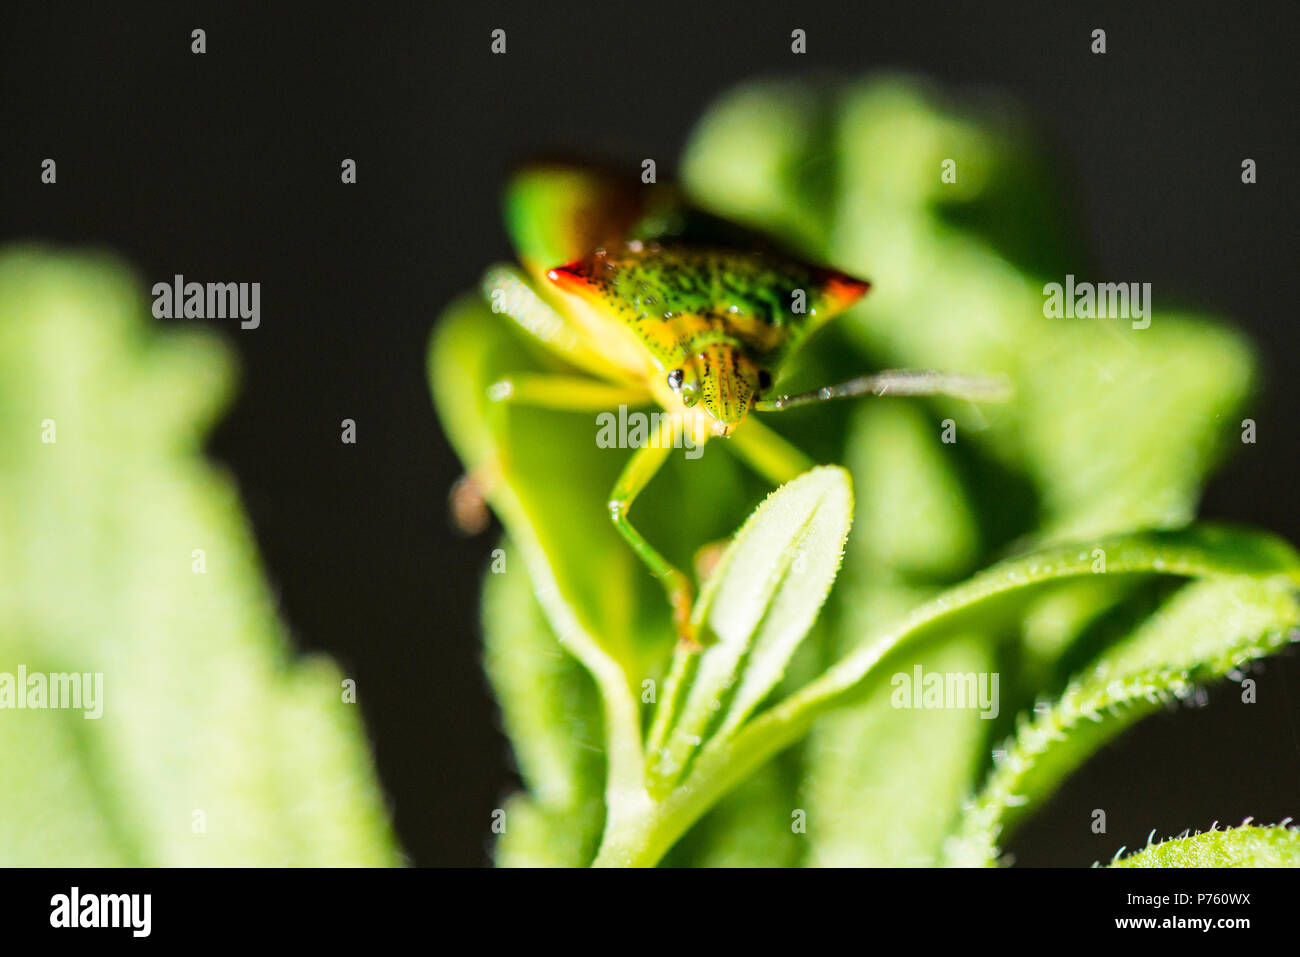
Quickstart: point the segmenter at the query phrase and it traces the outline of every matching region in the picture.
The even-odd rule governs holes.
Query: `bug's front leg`
[[[648,389],[641,385],[611,382],[590,377],[547,373],[520,373],[498,380],[489,389],[489,398],[495,403],[507,403],[562,411],[589,412],[605,411],[623,404],[630,406],[648,405],[653,399]]]
[[[757,417],[751,416],[729,437],[727,447],[760,475],[776,486],[781,486],[814,467],[816,463],[803,452],[777,433],[760,422]]]
[[[619,532],[665,588],[672,611],[674,625],[680,640],[695,649],[699,648],[691,618],[693,595],[691,583],[685,575],[660,554],[630,522],[627,514],[633,502],[662,466],[673,450],[677,427],[670,416],[659,431],[657,442],[638,449],[625,467],[611,492],[608,505],[611,518]]]
[[[623,404],[640,407],[654,401],[645,386],[607,381],[584,376],[543,373],[521,373],[498,380],[487,391],[492,404],[489,416],[496,416],[509,405],[529,406],[563,411],[598,412]],[[478,465],[456,482],[449,496],[453,525],[463,533],[471,535],[481,533],[489,524],[488,499],[501,478],[503,450]]]

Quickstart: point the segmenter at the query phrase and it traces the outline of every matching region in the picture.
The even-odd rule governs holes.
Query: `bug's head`
[[[766,370],[762,369],[733,342],[711,342],[694,349],[690,359],[668,373],[668,385],[687,408],[700,407],[710,417],[709,427],[714,435],[726,436],[749,415],[758,394],[770,387],[771,379]]]

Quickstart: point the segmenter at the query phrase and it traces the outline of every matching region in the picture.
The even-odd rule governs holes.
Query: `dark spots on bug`
[[[748,360],[769,366],[796,345],[808,328],[821,320],[835,275],[793,259],[747,250],[630,240],[596,250],[585,259],[570,264],[561,270],[585,281],[607,315],[631,329],[665,369],[679,363],[691,370],[690,354],[697,347],[691,343],[707,331],[734,343]],[[794,315],[788,293],[794,288],[808,291],[806,310]]]

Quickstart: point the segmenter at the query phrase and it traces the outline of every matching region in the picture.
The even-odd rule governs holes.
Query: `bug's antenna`
[[[983,402],[1005,401],[1013,394],[1009,382],[1001,377],[970,376],[936,371],[887,370],[875,374],[858,377],[839,384],[796,395],[783,395],[757,401],[754,407],[757,412],[781,411],[791,408],[835,399],[867,395],[882,396],[914,396],[941,395]]]

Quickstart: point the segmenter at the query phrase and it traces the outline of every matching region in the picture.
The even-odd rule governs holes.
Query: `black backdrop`
[[[1003,87],[1031,106],[1071,171],[1100,275],[1136,276],[1237,320],[1260,344],[1268,382],[1252,414],[1260,434],[1216,477],[1204,513],[1259,524],[1300,542],[1296,487],[1299,386],[1291,372],[1298,337],[1292,282],[1298,247],[1294,54],[1300,21],[1291,4],[1231,5],[1219,12],[1177,4],[794,4],[658,2],[642,4],[413,4],[389,7],[134,4],[6,10],[0,15],[0,237],[115,249],[151,281],[174,274],[263,282],[263,326],[253,333],[215,322],[242,355],[243,385],[210,450],[235,473],[297,645],[331,652],[354,677],[403,845],[417,864],[485,864],[491,811],[514,785],[508,753],[478,666],[476,592],[492,536],[463,541],[447,527],[444,496],[459,469],[433,418],[423,368],[427,336],[438,309],[508,251],[498,217],[497,188],[506,167],[538,149],[581,148],[658,159],[666,172],[703,107],[727,86],[757,75],[905,68],[955,84]],[[1300,668],[1286,656],[1266,665],[1257,707],[1215,707],[1231,690],[1212,693],[1210,708],[1152,718],[1078,774],[1012,845],[1020,863],[1080,864],[1170,830],[1295,813],[1300,792]],[[1112,833],[1080,846],[1097,793],[1105,793]],[[1259,184],[1242,187],[1239,162],[1248,155],[1259,162]],[[58,188],[39,186],[39,162],[58,159]],[[508,29],[509,55],[489,55],[489,32]],[[358,185],[339,185],[341,158],[358,160]],[[358,445],[339,444],[338,421],[358,421]],[[791,28],[808,31],[809,54],[789,54]],[[1107,29],[1109,54],[1088,53],[1092,28]],[[207,55],[190,54],[190,30],[207,30]]]

